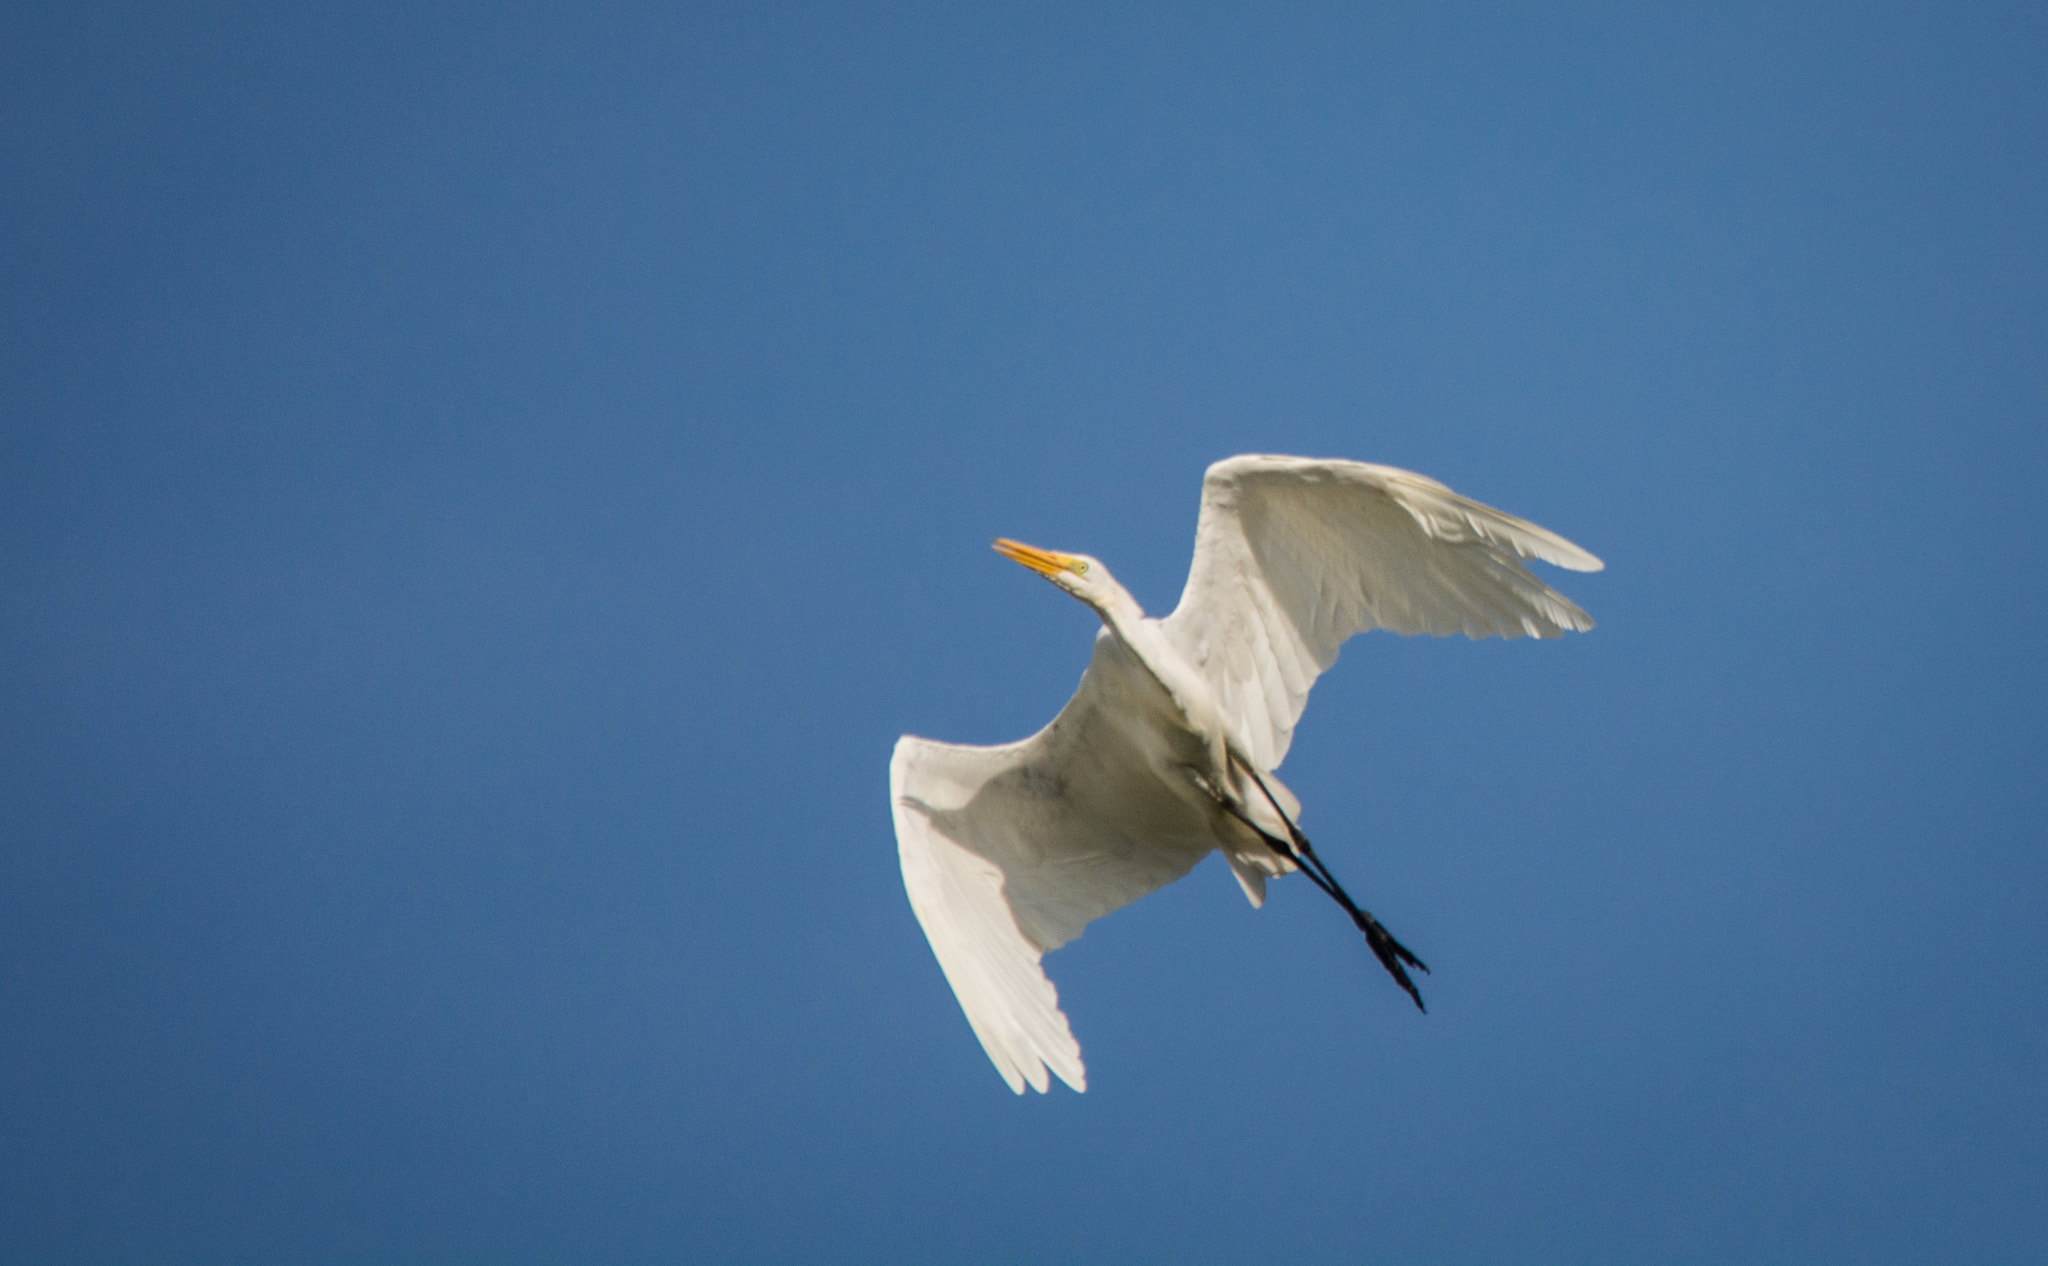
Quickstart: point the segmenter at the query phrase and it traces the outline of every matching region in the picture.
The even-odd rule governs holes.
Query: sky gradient
[[[2025,1262],[2048,1258],[2048,714],[2041,497],[2048,467],[2048,15],[2038,6],[1120,6],[559,6],[15,6],[0,16],[0,1259],[12,1261],[776,1261]],[[1601,624],[1557,643],[1357,639],[1317,688],[1284,773],[1334,870],[1433,970],[1419,1017],[1325,899],[1297,880],[1252,912],[1218,858],[1046,959],[1088,1061],[1090,1092],[1013,1098],[977,1047],[907,906],[890,827],[885,768],[896,735],[1004,742],[1047,722],[1085,665],[1094,616],[986,548],[994,535],[1098,555],[1154,614],[1179,595],[1204,466],[1242,450],[1345,457],[1409,467],[1570,537],[1609,563],[1600,575],[1543,574]]]

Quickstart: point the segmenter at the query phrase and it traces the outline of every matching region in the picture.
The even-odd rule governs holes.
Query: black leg
[[[1370,913],[1357,906],[1316,853],[1311,843],[1277,802],[1258,771],[1244,764],[1265,798],[1287,828],[1291,839],[1283,841],[1266,832],[1234,805],[1225,802],[1225,808],[1279,853],[1290,858],[1329,896],[1344,909],[1363,933],[1375,957],[1424,1013],[1427,1009],[1414,983],[1404,968],[1404,963],[1428,974],[1428,967],[1396,939]]]

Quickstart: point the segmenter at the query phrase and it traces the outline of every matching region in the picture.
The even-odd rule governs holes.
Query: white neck
[[[1117,581],[1105,575],[1101,578],[1106,595],[1098,602],[1093,594],[1085,600],[1108,627],[1132,651],[1173,698],[1189,727],[1204,736],[1211,748],[1212,770],[1204,771],[1216,786],[1230,786],[1226,737],[1209,683],[1167,639],[1157,620],[1147,618],[1141,606]]]
[[[1107,626],[1129,643],[1136,645],[1137,630],[1145,617],[1142,607],[1120,584],[1104,576],[1109,591],[1100,602],[1089,599],[1083,599],[1094,610]]]

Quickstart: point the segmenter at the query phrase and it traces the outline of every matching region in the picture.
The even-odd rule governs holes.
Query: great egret
[[[1048,1090],[1048,1069],[1077,1091],[1086,1090],[1081,1055],[1040,957],[1077,937],[1088,923],[1181,877],[1212,850],[1220,848],[1253,907],[1263,904],[1266,879],[1300,869],[1350,914],[1379,960],[1420,1007],[1423,1001],[1404,967],[1423,965],[1343,891],[1296,826],[1300,804],[1271,772],[1282,763],[1311,686],[1352,634],[1378,627],[1402,634],[1552,637],[1594,626],[1588,614],[1534,577],[1520,560],[1534,558],[1576,571],[1599,571],[1601,560],[1552,532],[1460,496],[1438,482],[1397,468],[1347,461],[1246,454],[1215,463],[1205,473],[1192,568],[1178,607],[1165,619],[1151,619],[1097,559],[997,539],[993,547],[1093,608],[1104,623],[1074,696],[1046,728],[1021,742],[983,748],[902,736],[891,760],[891,797],[904,881],[913,909],[974,1032],[1012,1091]]]

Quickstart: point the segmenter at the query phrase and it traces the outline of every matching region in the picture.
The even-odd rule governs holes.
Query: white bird
[[[1552,532],[1457,495],[1440,483],[1401,469],[1348,461],[1245,454],[1213,464],[1205,474],[1192,568],[1178,607],[1164,619],[1151,618],[1097,559],[998,539],[993,547],[1092,607],[1104,623],[1074,696],[1047,727],[1023,741],[983,748],[902,736],[891,760],[891,797],[903,877],[913,909],[974,1032],[1012,1091],[1048,1090],[1048,1071],[1083,1092],[1084,1063],[1040,958],[1078,936],[1088,923],[1183,876],[1211,851],[1220,848],[1253,907],[1262,905],[1267,878],[1301,869],[1350,914],[1383,965],[1421,1007],[1405,967],[1423,965],[1345,894],[1298,829],[1299,802],[1272,774],[1285,757],[1311,685],[1351,635],[1378,627],[1402,634],[1553,637],[1594,627],[1587,613],[1533,576],[1520,560],[1534,558],[1576,571],[1599,571],[1601,560]]]

